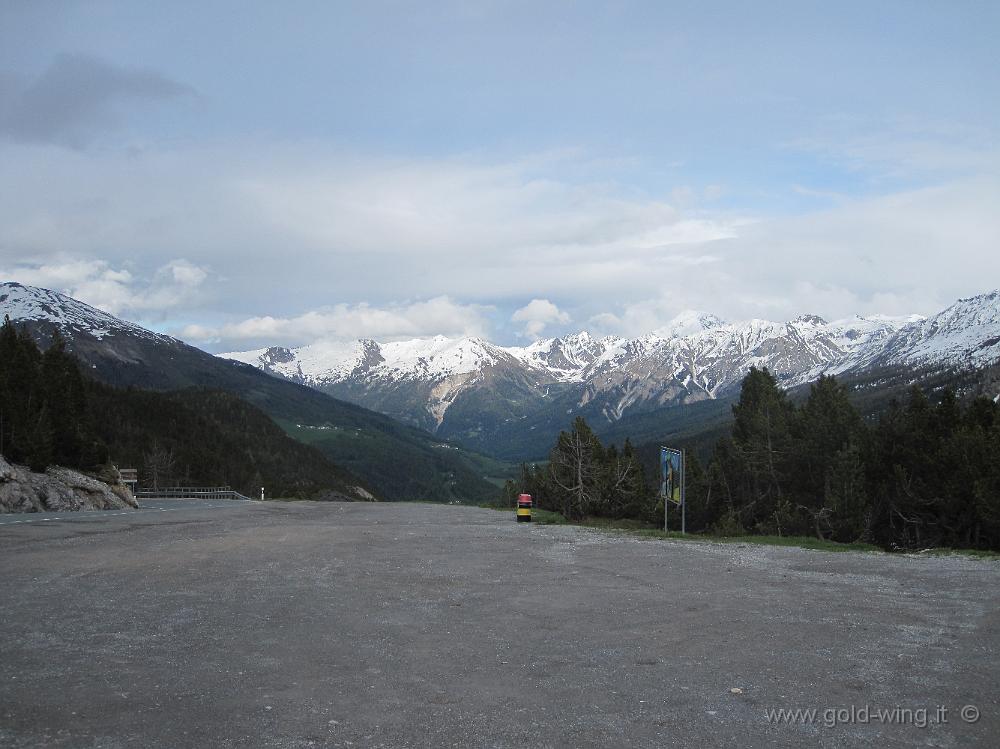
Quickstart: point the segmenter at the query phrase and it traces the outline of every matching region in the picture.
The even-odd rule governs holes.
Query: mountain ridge
[[[695,410],[717,424],[750,366],[768,367],[785,389],[796,389],[826,373],[857,382],[856,388],[875,394],[888,383],[895,389],[919,380],[938,386],[945,371],[996,371],[1000,356],[1000,292],[994,291],[962,299],[932,317],[868,315],[829,322],[809,313],[783,323],[757,319],[733,323],[701,311],[687,311],[653,333],[638,338],[596,337],[586,331],[537,341],[524,346],[502,347],[480,337],[448,338],[443,336],[382,343],[374,340],[326,341],[298,348],[275,347],[213,356],[168,336],[146,330],[54,292],[5,283],[0,286],[0,309],[13,310],[42,339],[58,328],[74,339],[74,352],[90,363],[96,377],[112,384],[160,388],[210,387],[221,380],[276,418],[301,439],[333,438],[334,434],[307,431],[325,423],[389,433],[402,428],[373,422],[390,417],[428,433],[416,442],[430,440],[428,456],[448,453],[432,447],[446,442],[509,460],[533,459],[544,454],[551,439],[576,416],[585,416],[599,434],[628,435],[630,423],[649,439],[656,424],[684,424],[685,432],[697,428],[691,415],[675,411],[676,406],[715,402],[720,406]],[[331,457],[364,463],[366,457],[338,431],[340,442]],[[986,374],[964,377],[962,386],[994,388]],[[316,415],[336,411],[329,419]]]
[[[190,388],[209,388],[232,393],[259,408],[297,439],[314,445],[338,466],[358,476],[385,499],[485,500],[491,498],[496,487],[484,477],[484,457],[453,449],[431,434],[354,403],[336,399],[309,387],[272,376],[255,367],[219,358],[172,337],[150,331],[54,291],[9,282],[0,284],[0,315],[6,314],[45,349],[58,331],[65,340],[69,351],[84,363],[84,370],[95,379],[113,386],[168,391]]]
[[[784,388],[794,388],[826,374],[848,376],[877,369],[981,367],[1000,357],[1000,292],[994,291],[960,300],[935,316],[856,316],[830,322],[810,313],[785,322],[754,319],[733,323],[701,311],[686,311],[656,332],[638,338],[595,337],[586,331],[537,341],[525,346],[502,347],[480,338],[431,338],[383,343],[367,339],[351,343],[324,342],[296,348],[281,347],[219,354],[421,426],[442,437],[482,449],[492,442],[508,439],[519,422],[536,422],[537,412],[550,410],[550,422],[580,414],[612,424],[632,415],[731,395],[751,366],[770,368]]]

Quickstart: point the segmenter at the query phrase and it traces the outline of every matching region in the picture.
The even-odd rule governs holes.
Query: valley
[[[195,420],[204,402],[214,399],[231,405],[217,410],[222,420],[229,425],[245,406],[255,416],[235,420],[242,433],[234,454],[245,455],[261,440],[246,427],[253,419],[274,420],[285,425],[330,426],[351,438],[317,440],[315,446],[331,464],[322,467],[329,476],[349,465],[352,474],[381,499],[395,500],[436,498],[445,501],[487,501],[496,493],[495,483],[486,479],[479,463],[485,458],[454,448],[436,436],[360,406],[334,398],[306,386],[275,377],[247,365],[221,359],[170,336],[158,334],[50,290],[4,282],[0,286],[0,315],[9,316],[16,327],[45,349],[58,333],[85,373],[107,387],[140,391],[115,398],[113,391],[101,396],[113,404],[128,405],[155,398],[142,392],[163,393],[178,403],[178,411]],[[137,428],[143,418],[142,407],[136,404],[132,412]],[[140,453],[149,446],[139,444],[132,449]],[[340,482],[327,482],[330,488],[341,489]],[[160,408],[168,411],[168,404],[159,399]],[[213,397],[210,391],[223,391],[223,396]]]
[[[708,313],[684,312],[660,330],[640,338],[594,337],[585,332],[537,341],[526,347],[502,347],[480,338],[435,338],[398,341],[321,342],[295,349],[278,347],[219,355],[426,429],[442,439],[509,460],[532,460],[543,456],[557,433],[577,416],[585,417],[598,434],[621,442],[628,435],[637,443],[712,427],[724,419],[740,383],[751,366],[768,367],[782,387],[793,391],[828,373],[856,388],[860,399],[869,401],[873,385],[888,398],[915,381],[956,380],[975,391],[983,372],[1000,358],[1000,291],[960,300],[933,317],[871,315],[830,322],[809,314],[784,323],[755,320],[728,323]]]

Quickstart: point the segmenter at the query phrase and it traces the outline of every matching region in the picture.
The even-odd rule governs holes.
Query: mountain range
[[[945,371],[979,371],[1000,360],[1000,290],[962,299],[934,316],[862,316],[830,322],[811,314],[784,323],[758,319],[730,323],[705,312],[685,312],[657,332],[638,338],[594,337],[586,332],[540,340],[523,347],[502,347],[480,338],[433,338],[381,343],[366,339],[350,342],[321,342],[298,348],[275,347],[219,355],[389,415],[469,447],[510,458],[532,457],[533,445],[551,444],[551,436],[578,414],[588,418],[598,432],[626,432],[626,423],[684,405],[701,404],[699,414],[722,414],[751,366],[767,367],[785,388],[800,386],[826,373],[845,379],[871,379],[874,372],[884,381],[930,376]],[[525,439],[524,431],[540,431],[545,440]]]
[[[359,478],[361,484],[383,499],[487,500],[495,495],[496,483],[487,479],[506,476],[507,466],[470,451],[457,448],[426,432],[360,406],[330,397],[312,388],[272,376],[252,366],[219,358],[167,335],[153,332],[55,291],[13,283],[0,283],[0,316],[6,315],[44,348],[49,345],[58,331],[69,349],[96,380],[120,388],[173,391],[213,389],[233,394],[261,410],[292,436],[317,448],[336,465]],[[205,395],[192,391],[186,400],[196,403]],[[251,444],[243,447],[249,452],[260,446]]]
[[[276,347],[214,356],[170,336],[156,333],[53,291],[12,283],[0,284],[0,314],[6,314],[45,347],[57,329],[96,379],[115,386],[167,390],[195,387],[227,390],[261,409],[298,440],[317,446],[324,454],[385,498],[484,498],[511,468],[502,462],[544,458],[558,433],[582,414],[603,439],[620,442],[627,436],[637,443],[723,432],[741,381],[751,366],[768,367],[793,394],[823,373],[835,374],[863,399],[885,399],[917,381],[931,388],[946,384],[995,398],[1000,392],[1000,291],[960,300],[934,316],[865,316],[830,322],[809,314],[787,322],[753,320],[730,323],[708,313],[686,312],[655,332],[638,338],[596,337],[584,332],[536,341],[526,346],[499,346],[481,338],[432,338],[397,341],[321,342],[298,348]]]

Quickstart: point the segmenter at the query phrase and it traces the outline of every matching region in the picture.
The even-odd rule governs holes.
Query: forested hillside
[[[0,329],[0,452],[13,462],[25,463],[37,471],[54,464],[87,470],[106,463],[139,468],[142,486],[197,485],[229,485],[248,496],[258,494],[262,485],[270,496],[361,498],[355,487],[363,483],[325,458],[320,452],[291,438],[262,411],[231,394],[197,387],[168,393],[111,387],[83,377],[77,362],[58,337],[43,354],[28,334],[18,333],[8,319]]]
[[[290,435],[314,445],[331,463],[348,469],[385,500],[482,501],[494,497],[496,488],[489,478],[511,469],[469,451],[455,449],[421,430],[395,421],[389,417],[328,396],[303,385],[273,377],[253,367],[220,359],[177,339],[142,328],[55,291],[13,283],[0,283],[0,313],[9,313],[15,324],[45,350],[60,336],[87,376],[117,388],[136,388],[166,392],[202,387],[227,392],[253,405],[283,426]]]
[[[229,485],[248,496],[257,496],[264,486],[267,496],[324,499],[365,499],[356,489],[364,483],[314,449],[291,438],[262,411],[229,393],[200,388],[164,393],[131,389],[125,391],[94,383],[89,387],[95,412],[103,415],[97,420],[99,435],[118,466],[139,466],[144,485]]]
[[[734,406],[731,434],[718,441],[705,462],[689,451],[687,490],[687,530],[725,535],[757,534],[810,535],[837,541],[867,541],[892,550],[939,546],[1000,550],[1000,404],[982,396],[961,403],[949,389],[938,392],[933,403],[921,389],[912,387],[904,402],[895,401],[873,422],[866,422],[850,401],[846,388],[831,377],[820,377],[800,406],[793,403],[768,371],[753,368],[743,381],[739,400]],[[578,418],[572,430],[561,434],[545,465],[523,467],[520,481],[507,486],[507,496],[520,489],[535,495],[540,507],[555,509],[571,517],[593,516],[628,517],[654,522],[662,519],[663,503],[655,497],[656,455],[650,451],[641,457],[628,445],[621,451],[605,448],[583,420]],[[671,446],[691,447],[682,441]]]

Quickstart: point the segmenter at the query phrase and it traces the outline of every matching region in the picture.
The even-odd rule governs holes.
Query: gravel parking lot
[[[416,504],[246,503],[207,507],[193,503],[166,511],[0,525],[0,747],[516,747],[807,746],[998,746],[1000,722],[1000,563],[963,558],[822,552],[741,544],[658,541],[578,528],[516,524],[510,512]],[[768,711],[814,710],[780,718]]]

